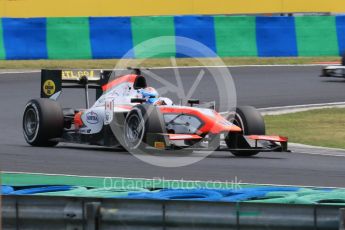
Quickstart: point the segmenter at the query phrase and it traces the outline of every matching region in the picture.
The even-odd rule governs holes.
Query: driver
[[[140,90],[139,93],[141,94],[142,98],[146,99],[146,104],[159,105],[173,105],[173,103],[169,98],[163,97],[159,97],[157,90],[156,90],[152,87],[147,87],[145,88]]]

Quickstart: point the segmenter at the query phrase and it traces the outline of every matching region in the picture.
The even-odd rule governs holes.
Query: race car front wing
[[[216,146],[214,143],[215,137],[212,138],[212,140],[206,137],[204,138],[195,134],[191,135],[187,134],[156,134],[150,133],[149,145],[157,147],[163,149],[173,149],[176,147],[181,147],[188,148],[194,150],[209,150],[232,151],[238,151],[236,152],[245,151],[274,152],[290,152],[288,149],[288,138],[280,136],[254,135],[237,135],[232,138],[237,138],[242,140],[241,143],[246,143],[246,145],[241,147],[231,148],[227,147],[222,138],[219,134],[217,137]],[[167,137],[163,140],[162,136]],[[209,144],[213,142],[213,144]]]

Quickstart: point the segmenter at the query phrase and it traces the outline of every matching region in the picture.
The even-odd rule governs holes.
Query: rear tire
[[[64,116],[61,108],[58,102],[48,99],[41,98],[30,100],[26,105],[23,117],[23,129],[24,137],[28,144],[35,146],[45,147],[58,145],[58,141],[53,141],[50,139],[61,137],[63,132],[64,124]]]
[[[239,136],[246,135],[265,135],[266,131],[265,130],[265,125],[264,120],[262,116],[254,107],[250,106],[239,106],[236,111],[234,118],[233,123],[238,126],[242,129],[242,133],[238,134],[234,133],[229,133],[225,140],[228,147],[232,149],[237,148],[241,149],[242,148],[248,148],[250,147],[246,141]],[[256,155],[260,151],[254,150],[247,151],[231,151],[232,154],[236,156],[251,156]]]

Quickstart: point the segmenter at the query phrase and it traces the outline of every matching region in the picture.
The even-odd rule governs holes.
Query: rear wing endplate
[[[60,96],[63,88],[85,88],[87,91],[90,87],[92,89],[96,89],[96,100],[103,94],[102,86],[106,84],[111,76],[113,70],[52,70],[42,69],[41,72],[41,98],[49,98],[55,100]]]

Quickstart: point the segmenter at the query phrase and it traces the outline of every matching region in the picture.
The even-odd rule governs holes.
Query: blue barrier
[[[295,30],[294,17],[256,17],[256,30],[257,40],[258,56],[261,57],[287,56],[298,56],[298,51],[297,47],[296,34]]]
[[[3,34],[3,38],[4,46],[6,53],[6,58],[10,60],[13,59],[47,59],[48,57],[47,51],[46,32],[46,18],[32,18],[28,19],[8,18],[2,18]]]
[[[339,16],[336,16],[336,26],[338,42],[339,54],[340,56],[343,55],[343,54],[345,50],[345,16],[343,15]]]
[[[183,54],[188,54],[187,58],[188,57],[208,57],[213,56],[217,53],[216,48],[215,34],[214,27],[214,18],[209,16],[178,16],[174,18],[175,24],[175,36],[177,36],[176,47],[176,57],[187,57]],[[195,50],[189,49],[192,48],[184,43],[186,42],[178,42],[179,37],[183,37],[191,39],[201,43],[205,45],[215,53],[213,55],[208,53],[206,55]]]
[[[125,198],[140,199],[151,199],[172,200],[196,200],[211,201],[215,201],[220,200],[223,196],[223,195],[216,191],[211,190],[199,189],[178,189],[174,190],[168,189],[164,189],[158,192],[144,193],[129,193],[127,197]]]
[[[171,189],[163,189],[157,192],[133,193],[128,194],[127,198],[142,199],[164,199],[199,200],[215,201],[219,200],[226,201],[244,201],[255,198],[260,198],[264,197],[267,193],[274,192],[295,192],[300,189],[296,187],[255,187],[257,188],[233,189]]]
[[[90,27],[90,37],[91,41],[92,53],[94,59],[103,59],[117,57],[121,57],[125,55],[133,46],[132,41],[131,26],[131,22],[130,17],[125,17],[117,18],[113,17],[99,18],[92,17],[89,19]],[[127,57],[134,57],[134,53],[130,54],[132,55],[127,54]]]
[[[254,191],[250,192],[239,194],[234,195],[222,198],[221,201],[236,202],[246,201],[249,200],[257,198],[264,198],[265,196],[268,192],[266,191]]]
[[[9,194],[13,195],[27,195],[43,193],[52,192],[59,192],[72,190],[76,187],[74,186],[69,186],[66,185],[62,186],[55,186],[37,187],[33,187],[21,189],[14,191]]]
[[[5,195],[9,194],[14,191],[13,187],[4,185],[2,185],[1,188],[0,195]]]

